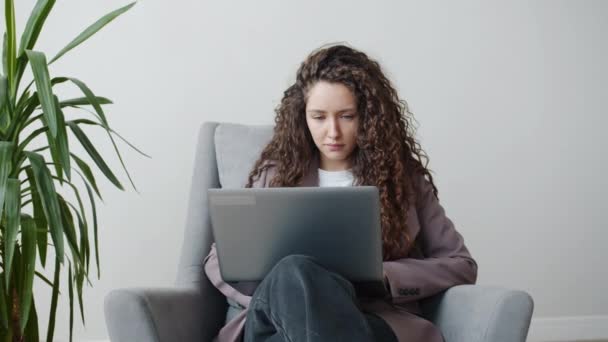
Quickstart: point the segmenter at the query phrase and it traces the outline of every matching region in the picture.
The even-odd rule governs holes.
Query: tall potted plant
[[[86,125],[97,126],[106,131],[123,167],[136,191],[114,139],[115,136],[127,142],[110,127],[102,106],[111,103],[108,99],[96,96],[84,82],[69,76],[51,77],[48,66],[86,40],[114,19],[131,8],[135,2],[107,14],[88,27],[47,62],[46,54],[33,50],[47,18],[56,0],[38,0],[30,15],[18,45],[15,27],[14,0],[5,0],[6,27],[2,48],[2,71],[0,77],[0,340],[5,341],[39,341],[38,313],[32,291],[34,276],[38,277],[51,287],[52,293],[46,341],[53,341],[57,305],[61,282],[67,283],[69,302],[69,328],[71,341],[73,328],[75,297],[78,303],[83,324],[84,318],[82,294],[85,281],[90,284],[90,262],[94,258],[99,279],[98,227],[94,195],[101,197],[92,169],[84,159],[70,151],[70,138],[74,138],[82,145],[92,161],[112,184],[122,190],[122,185],[81,127]],[[56,93],[56,85],[71,83],[83,93],[82,97],[62,100]],[[67,108],[89,116],[70,120],[63,113]],[[31,71],[33,80],[22,88],[21,80],[26,70]],[[84,186],[90,207],[89,218],[86,213],[81,194]],[[68,188],[76,200],[69,201],[57,185]],[[68,279],[62,279],[61,270],[67,267]],[[81,187],[75,184],[73,175],[79,175]],[[35,270],[38,263],[43,267],[42,271]],[[48,263],[50,275],[45,276]]]

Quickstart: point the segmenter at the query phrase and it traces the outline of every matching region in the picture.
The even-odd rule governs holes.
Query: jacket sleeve
[[[204,269],[208,278],[217,289],[229,299],[231,299],[246,309],[251,301],[251,296],[248,296],[240,292],[222,279],[216,251],[215,243],[213,243],[209,254],[204,260]]]
[[[244,308],[248,308],[251,298],[247,293],[253,293],[258,283],[249,282],[241,284],[241,288],[237,289],[224,281],[221,276],[215,241],[211,246],[211,250],[204,260],[204,270],[211,283],[229,300],[231,300],[237,303]],[[272,175],[273,170],[271,169],[261,173],[260,178],[255,181],[252,185],[253,188],[262,187],[267,187]]]
[[[393,303],[401,303],[419,300],[436,294],[453,286],[464,284],[475,284],[477,276],[477,265],[465,245],[462,235],[457,232],[452,221],[446,216],[445,211],[434,194],[430,183],[422,175],[419,180],[420,198],[417,211],[420,228],[416,241],[421,249],[423,255],[423,259],[405,258],[383,262],[385,275],[388,282]]]

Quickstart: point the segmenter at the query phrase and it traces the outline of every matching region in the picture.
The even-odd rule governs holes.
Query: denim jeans
[[[284,258],[276,264],[256,289],[252,297],[246,319],[244,335],[244,342],[270,342],[287,341],[292,342],[309,341],[351,341],[355,342],[390,341],[398,341],[389,325],[381,318],[371,313],[364,313],[359,306],[353,285],[343,277],[322,267],[312,257],[300,255],[292,255]]]

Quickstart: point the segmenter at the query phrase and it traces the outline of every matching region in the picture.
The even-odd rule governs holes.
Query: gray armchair
[[[221,187],[242,187],[255,160],[272,135],[272,126],[254,126],[209,122],[202,125],[199,135],[190,195],[187,221],[175,288],[138,288],[113,290],[105,297],[105,318],[111,342],[128,342],[145,341],[154,342],[195,341],[211,341],[225,321],[227,306],[225,298],[208,280],[203,270],[203,259],[208,253],[213,240],[207,208],[206,189]],[[525,341],[530,323],[533,307],[533,300],[526,292],[474,284],[454,287],[424,302],[422,306],[426,317],[440,328],[447,342],[515,342]]]

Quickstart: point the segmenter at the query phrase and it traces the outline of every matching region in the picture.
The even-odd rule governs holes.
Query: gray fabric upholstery
[[[178,288],[171,288],[167,289],[128,289],[113,291],[105,298],[105,314],[108,327],[117,327],[109,329],[110,341],[201,341],[210,340],[213,334],[210,329],[206,329],[205,320],[214,321],[213,317],[209,317],[209,312],[203,309],[203,298],[201,298],[201,292],[194,289]]]
[[[105,297],[105,317],[110,339],[114,342],[137,342],[210,341],[224,323],[227,308],[226,299],[206,278],[203,268],[203,260],[208,253],[213,240],[207,206],[207,189],[221,187],[233,188],[243,186],[253,163],[272,134],[272,126],[251,126],[206,122],[200,129],[196,151],[185,231],[175,287],[168,289],[153,289],[137,288],[113,290]],[[533,308],[533,301],[526,292],[476,285],[472,285],[454,287],[424,302],[425,315],[439,326],[448,342],[518,342],[525,341]]]
[[[222,188],[241,188],[245,186],[250,171],[263,149],[272,137],[273,130],[273,126],[252,126],[236,124],[222,124],[217,127],[215,134],[215,148],[217,159],[217,167],[219,174],[220,183]]]
[[[461,285],[449,289],[443,293],[423,303],[424,315],[440,328],[447,342],[506,342],[525,341],[526,339],[533,309],[533,300],[528,294],[522,291],[506,289],[498,287],[474,285]]]

